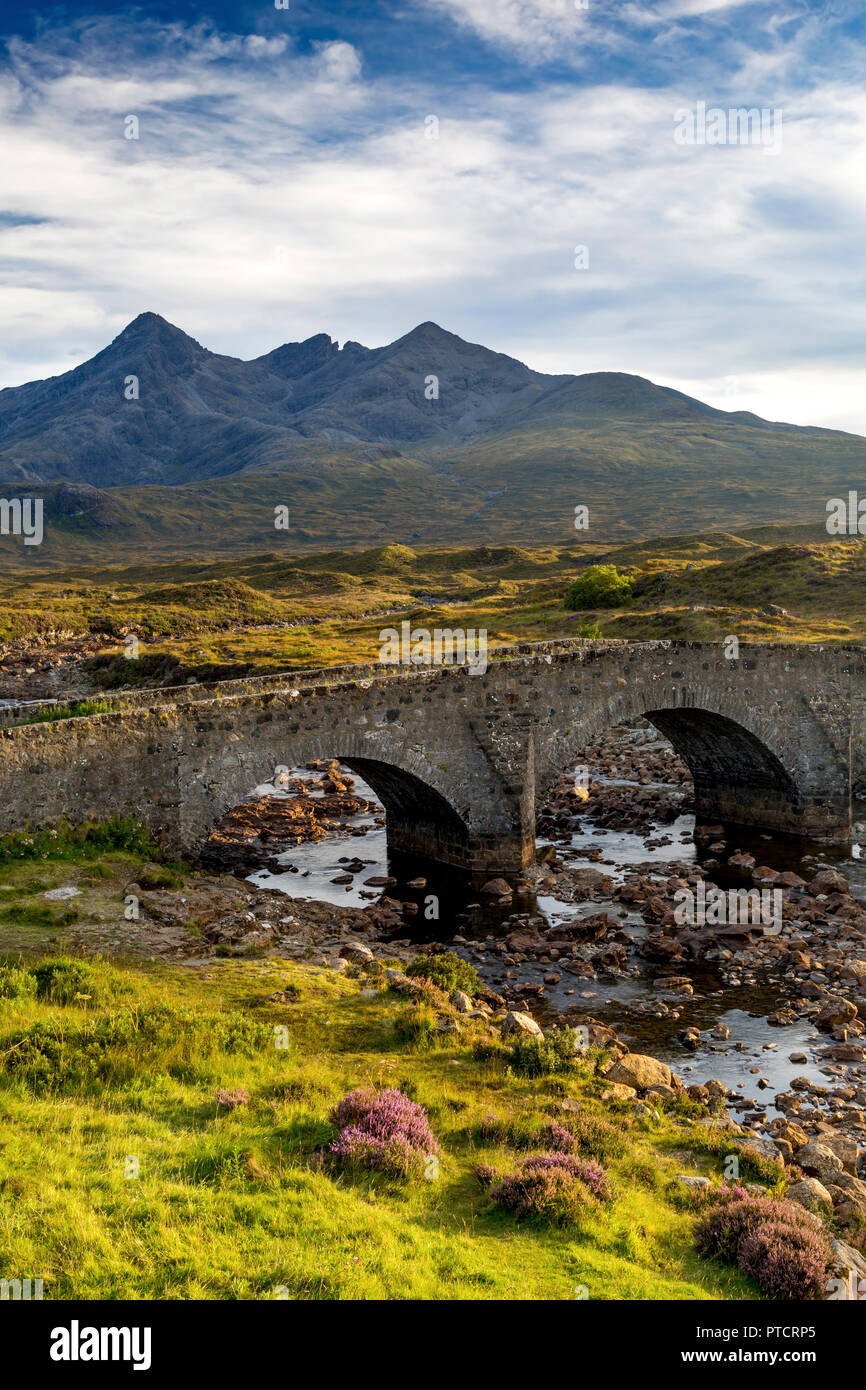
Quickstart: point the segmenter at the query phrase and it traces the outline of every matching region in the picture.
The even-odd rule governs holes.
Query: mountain
[[[245,361],[212,352],[155,313],[142,313],[95,357],[61,376],[0,391],[0,486],[8,493],[38,489],[45,498],[47,529],[44,547],[28,547],[27,562],[38,565],[143,550],[149,555],[171,546],[191,554],[227,547],[242,552],[261,547],[277,502],[292,507],[290,543],[298,548],[363,545],[394,539],[411,544],[574,539],[574,506],[590,506],[592,540],[774,523],[823,521],[827,499],[866,483],[866,439],[840,432],[768,422],[746,412],[725,412],[638,376],[613,372],[550,376],[427,322],[385,347],[373,349],[320,334]],[[6,556],[19,538],[0,538]]]

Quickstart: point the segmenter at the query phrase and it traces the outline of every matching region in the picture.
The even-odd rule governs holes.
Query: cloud
[[[579,40],[587,23],[589,0],[584,5],[578,0],[427,0],[430,4],[461,26],[472,29],[485,40],[518,48],[528,57],[551,58],[560,52],[563,44],[570,45]]]
[[[428,319],[550,371],[625,370],[647,375],[721,404],[726,399],[780,419],[866,428],[866,406],[847,404],[838,382],[852,383],[862,366],[862,247],[866,192],[861,175],[866,129],[866,96],[843,80],[777,85],[786,128],[783,150],[675,145],[674,112],[716,92],[696,90],[687,77],[645,87],[634,81],[539,81],[509,91],[483,81],[429,84],[421,72],[368,75],[357,45],[334,39],[253,53],[245,37],[151,23],[128,27],[128,49],[118,56],[117,35],[98,24],[30,46],[17,42],[0,83],[5,218],[0,216],[1,385],[62,371],[98,350],[143,308],[158,311],[213,349],[246,357],[320,331],[377,345]],[[128,114],[139,116],[140,139],[123,138]],[[736,94],[750,53],[725,81]],[[574,268],[577,245],[589,247],[589,269]]]

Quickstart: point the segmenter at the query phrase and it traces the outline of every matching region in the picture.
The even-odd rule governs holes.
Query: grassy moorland
[[[581,635],[597,628],[604,637],[716,640],[733,633],[743,640],[856,641],[866,640],[866,551],[861,541],[832,541],[821,528],[771,527],[738,533],[713,533],[604,546],[586,543],[541,547],[496,546],[416,550],[395,544],[372,550],[282,556],[274,552],[247,559],[59,571],[45,576],[8,576],[0,582],[0,641],[90,639],[100,650],[90,670],[92,690],[183,679],[376,659],[381,629],[408,617],[418,626],[487,629],[489,644]],[[633,594],[621,607],[571,612],[562,603],[570,581],[591,563],[610,562],[633,580]],[[142,644],[138,660],[123,660],[123,639],[134,632]]]
[[[121,826],[78,844],[38,845],[35,860],[5,840],[0,924],[0,1269],[5,1277],[42,1277],[46,1298],[208,1298],[703,1299],[755,1298],[757,1288],[747,1276],[694,1253],[694,1208],[674,1175],[685,1171],[721,1178],[723,1157],[737,1141],[698,1124],[689,1101],[661,1101],[641,1118],[625,1102],[604,1100],[598,1049],[583,1053],[565,1072],[528,1076],[487,1027],[462,1020],[462,1032],[440,1035],[430,1024],[430,1007],[393,993],[379,973],[325,969],[320,962],[245,958],[170,965],[145,959],[70,955],[69,931],[122,913],[123,883],[141,872],[149,847]],[[584,1153],[607,1166],[617,1189],[614,1203],[567,1227],[514,1219],[491,1205],[473,1170],[480,1162],[508,1172],[536,1142],[533,1132],[561,1114],[566,1096],[582,1108],[569,1118]],[[436,1175],[400,1178],[317,1165],[315,1153],[335,1135],[328,1111],[355,1086],[397,1086],[425,1106],[441,1150]],[[79,885],[75,906],[54,902],[46,920],[46,885]],[[742,1174],[773,1185],[776,1166],[744,1156]],[[228,1112],[215,1101],[219,1089],[246,1092],[249,1101]],[[278,1025],[288,1029],[288,1048],[274,1045]],[[455,1016],[444,994],[435,1009]]]

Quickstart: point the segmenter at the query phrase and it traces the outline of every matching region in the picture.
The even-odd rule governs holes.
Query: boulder
[[[831,995],[826,998],[820,1011],[815,1021],[817,1028],[823,1031],[830,1031],[833,1027],[851,1022],[857,1015],[858,1011],[856,1005],[839,995]]]
[[[627,1100],[634,1099],[637,1094],[635,1088],[619,1083],[613,1083],[602,1092],[601,1100]]]
[[[833,1299],[861,1300],[866,1292],[866,1257],[860,1252],[839,1239],[831,1239],[831,1248],[837,1263],[837,1274],[828,1286],[828,1298]]]
[[[501,1025],[501,1033],[503,1037],[519,1035],[538,1037],[543,1037],[543,1031],[533,1018],[527,1013],[516,1011],[510,1011],[506,1016]]]
[[[482,887],[481,892],[488,895],[497,897],[508,896],[512,895],[512,890],[510,886],[504,878],[498,877],[487,881]]]
[[[826,894],[837,893],[848,894],[850,890],[848,881],[839,871],[832,869],[824,869],[818,873],[808,886],[811,891],[817,894],[822,893]]]
[[[833,1179],[833,1175],[843,1171],[843,1161],[829,1146],[817,1141],[810,1141],[797,1152],[796,1161],[798,1165],[807,1175],[816,1177],[824,1181]]]
[[[530,927],[521,927],[510,933],[505,940],[505,944],[509,952],[529,953],[535,950],[543,940],[539,932]]]
[[[339,953],[342,958],[354,963],[362,964],[372,961],[374,958],[372,950],[367,946],[359,942],[348,942],[341,947]]]
[[[830,1194],[820,1181],[813,1177],[807,1177],[790,1185],[785,1192],[785,1198],[803,1207],[812,1210],[822,1210],[830,1213],[833,1209],[833,1200]]]
[[[852,1175],[843,1172],[835,1175],[826,1181],[826,1187],[835,1207],[837,1217],[845,1224],[853,1220],[866,1223],[866,1182]]]
[[[833,1151],[841,1161],[846,1172],[856,1176],[860,1151],[860,1147],[855,1139],[841,1133],[825,1134],[821,1133],[820,1138],[820,1143]]]
[[[607,1082],[620,1083],[633,1088],[638,1091],[643,1091],[654,1085],[671,1087],[671,1071],[666,1065],[649,1056],[635,1053],[627,1053],[617,1061],[604,1077]]]
[[[773,1161],[779,1161],[781,1157],[780,1151],[774,1141],[758,1137],[750,1137],[747,1142],[747,1147],[758,1152],[764,1158]]]

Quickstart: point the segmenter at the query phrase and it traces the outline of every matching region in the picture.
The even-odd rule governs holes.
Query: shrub
[[[0,966],[0,998],[14,999],[19,998],[32,998],[36,996],[37,983],[35,977],[29,970],[12,966]]]
[[[834,1258],[826,1232],[819,1218],[794,1203],[774,1198],[743,1195],[744,1189],[735,1187],[710,1195],[711,1210],[696,1226],[695,1244],[701,1254],[714,1255],[728,1263],[736,1263],[756,1280],[763,1293],[778,1299],[821,1299]]]
[[[795,1227],[783,1221],[763,1223],[742,1243],[738,1259],[741,1268],[755,1279],[763,1293],[774,1299],[819,1300],[824,1297],[831,1260],[829,1244],[823,1232]]]
[[[491,1165],[484,1163],[478,1163],[473,1170],[474,1176],[483,1187],[491,1186],[497,1179],[499,1175],[496,1169]]]
[[[431,1156],[439,1152],[439,1147],[432,1134],[424,1108],[397,1090],[387,1089],[378,1092],[358,1089],[347,1094],[329,1115],[329,1121],[340,1129],[340,1135],[330,1144],[330,1152],[338,1159],[348,1164],[403,1176],[422,1167]]]
[[[532,1155],[525,1159],[522,1166],[525,1173],[561,1170],[580,1180],[599,1201],[606,1202],[613,1200],[613,1190],[607,1171],[597,1161],[559,1152]]]
[[[624,1127],[612,1123],[602,1115],[587,1111],[569,1115],[567,1126],[563,1126],[574,1140],[578,1151],[590,1153],[600,1159],[609,1159],[622,1156],[626,1151],[627,1145]],[[556,1148],[553,1144],[544,1143],[544,1148]]]
[[[618,572],[615,565],[609,564],[590,565],[571,585],[565,594],[564,605],[567,609],[579,610],[620,607],[628,603],[633,595],[634,581]]]
[[[574,1154],[578,1148],[578,1143],[574,1134],[565,1126],[556,1122],[552,1122],[539,1129],[534,1137],[535,1142],[549,1152],[561,1154]]]
[[[98,993],[95,974],[90,966],[81,961],[58,958],[44,960],[32,968],[38,998],[61,1004],[71,1004],[86,996],[92,1002]]]
[[[511,1212],[517,1220],[535,1218],[561,1225],[571,1224],[598,1207],[598,1203],[612,1200],[613,1194],[606,1171],[597,1163],[558,1153],[532,1155],[524,1159],[516,1172],[505,1176],[491,1192],[491,1200],[498,1206]]]
[[[511,1048],[509,1054],[510,1065],[518,1074],[530,1077],[537,1077],[570,1070],[574,1065],[578,1052],[575,1030],[565,1027],[549,1030],[543,1037],[520,1035]]]
[[[474,967],[451,950],[446,952],[421,956],[412,961],[406,969],[406,974],[412,977],[426,979],[449,994],[456,989],[460,989],[472,997],[477,995],[481,987],[481,981]]]
[[[712,1208],[697,1226],[695,1233],[695,1244],[700,1254],[713,1255],[729,1263],[736,1262],[742,1244],[762,1223],[783,1221],[792,1228],[814,1230],[821,1225],[816,1217],[794,1203],[769,1197],[741,1196],[743,1188],[732,1188],[719,1194],[718,1198],[711,1197]]]

